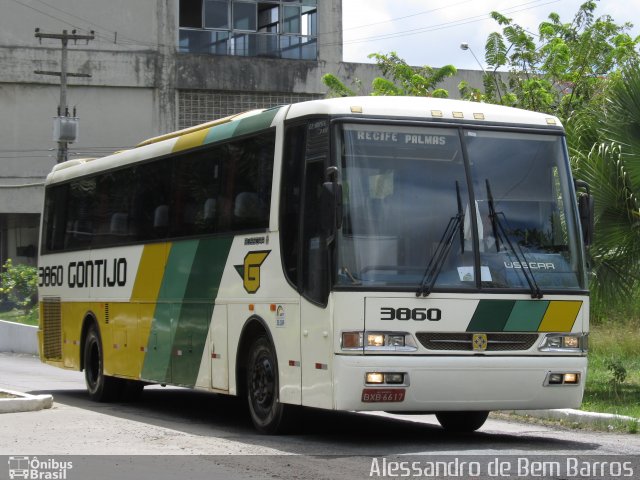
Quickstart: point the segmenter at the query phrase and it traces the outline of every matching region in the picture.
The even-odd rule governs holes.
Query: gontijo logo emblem
[[[246,291],[250,294],[254,294],[259,290],[260,286],[261,266],[264,262],[271,251],[256,251],[254,252],[250,252],[245,256],[243,265],[235,265],[235,268],[243,280],[243,285]]]

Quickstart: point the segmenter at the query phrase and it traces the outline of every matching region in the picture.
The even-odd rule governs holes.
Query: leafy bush
[[[0,294],[10,302],[23,310],[27,314],[37,303],[37,287],[38,281],[37,268],[22,264],[14,265],[12,260],[8,259],[3,266],[2,272],[0,272]]]

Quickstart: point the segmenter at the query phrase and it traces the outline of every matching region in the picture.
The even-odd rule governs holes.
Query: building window
[[[270,0],[266,1],[230,0],[180,0],[180,21],[179,51],[183,53],[195,53],[312,60],[317,60],[317,0]]]
[[[248,31],[255,32],[257,29],[257,4],[248,2],[234,2],[233,7],[233,22],[234,30]]]
[[[229,29],[229,1],[209,0],[204,0],[204,28],[209,29]]]

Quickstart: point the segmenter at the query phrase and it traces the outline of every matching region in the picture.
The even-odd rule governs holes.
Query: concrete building
[[[365,86],[379,73],[373,65],[342,63],[342,0],[157,0],[135,1],[60,0],[52,1],[3,1],[0,25],[0,113],[0,263],[11,257],[17,262],[35,264],[39,217],[43,196],[42,181],[55,163],[57,145],[52,138],[52,125],[59,101],[60,77],[33,73],[37,71],[58,72],[61,68],[61,40],[34,37],[36,27],[40,32],[89,34],[93,30],[94,40],[68,43],[68,72],[91,76],[69,78],[68,107],[78,109],[79,139],[70,145],[69,158],[98,157],[131,146],[148,137],[251,109],[324,97],[326,90],[320,78],[326,73],[334,73],[343,78],[360,78]],[[443,86],[455,94],[460,77]],[[460,72],[465,77],[479,72]]]

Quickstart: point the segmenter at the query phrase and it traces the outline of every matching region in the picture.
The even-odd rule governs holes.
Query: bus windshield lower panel
[[[492,289],[545,290],[584,290],[585,280],[574,203],[571,199],[570,178],[563,138],[558,135],[468,129],[366,124],[344,124],[339,126],[337,146],[344,194],[344,222],[337,236],[337,286],[370,288],[403,287],[423,293],[430,285],[436,290]]]

